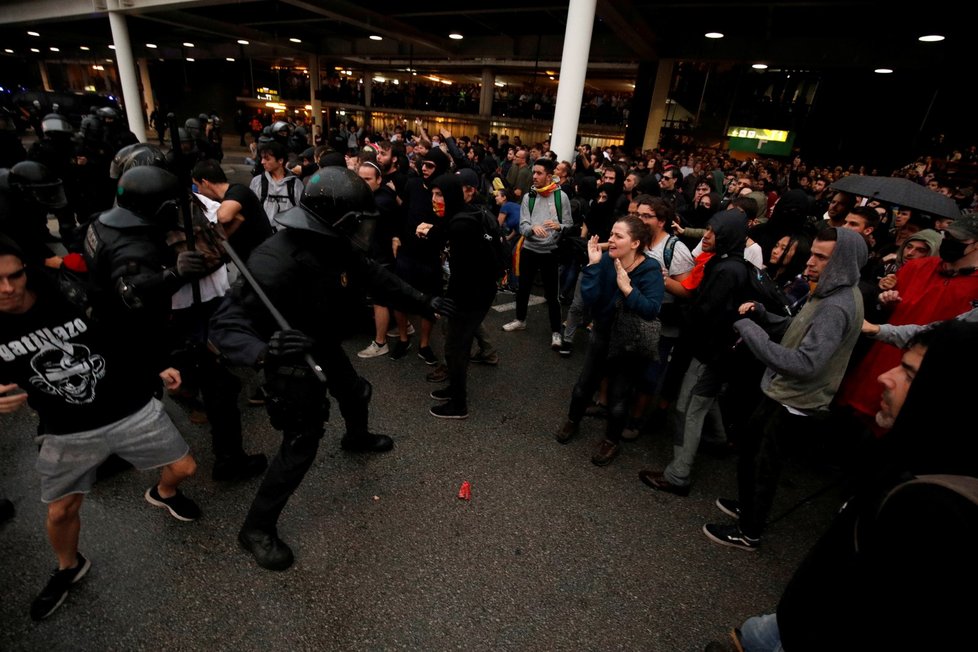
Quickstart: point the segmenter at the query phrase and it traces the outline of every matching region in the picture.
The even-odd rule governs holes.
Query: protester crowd
[[[761,547],[787,456],[825,454],[840,467],[853,498],[790,584],[777,613],[747,621],[729,644],[748,650],[800,649],[845,638],[864,643],[886,628],[913,640],[955,635],[950,594],[934,597],[957,563],[973,570],[957,540],[975,529],[975,452],[965,431],[951,425],[975,388],[968,365],[978,342],[978,218],[974,188],[950,182],[931,158],[892,172],[909,180],[925,198],[945,196],[941,210],[836,190],[842,178],[878,172],[809,165],[802,160],[740,160],[718,150],[631,151],[582,145],[570,153],[504,136],[428,133],[419,123],[382,134],[351,121],[322,136],[277,116],[256,126],[251,186],[229,183],[209,134],[221,125],[206,114],[184,121],[167,153],[120,130],[118,116],[96,115],[80,137],[53,113],[28,153],[14,134],[4,133],[0,194],[0,414],[28,405],[40,414],[38,470],[58,567],[30,609],[35,620],[51,615],[92,564],[78,551],[79,509],[110,453],[140,469],[163,469],[145,499],[178,519],[195,520],[201,509],[178,488],[197,471],[191,451],[159,405],[164,389],[212,426],[215,480],[237,482],[265,474],[238,538],[261,567],[282,571],[295,557],[277,533],[278,517],[315,459],[334,397],[346,428],[340,446],[357,455],[389,452],[396,442],[368,428],[371,359],[416,354],[429,366],[433,418],[460,420],[493,406],[469,400],[468,364],[521,366],[503,356],[510,338],[524,337],[528,319],[547,319],[550,336],[539,344],[567,360],[568,413],[553,416],[556,442],[571,442],[585,416],[608,420],[590,461],[606,467],[637,438],[667,432],[674,442],[672,460],[638,475],[647,488],[683,499],[696,484],[696,455],[706,448],[736,455],[737,497],[718,497],[716,507],[733,521],[703,525],[708,541],[748,552]],[[264,405],[284,441],[273,459],[246,452],[239,410],[243,390],[227,366],[257,368],[265,380],[247,400]],[[875,603],[865,618],[810,615],[831,588],[814,568],[830,568],[843,563],[846,604]],[[931,515],[921,550],[896,542],[901,511]],[[493,334],[482,323],[498,292],[516,294],[516,317]],[[913,569],[911,603],[896,603],[886,564],[897,558]],[[355,368],[340,345],[351,331],[361,333],[364,314],[373,322]],[[907,627],[914,607],[941,620],[937,627]],[[528,311],[538,275],[546,298],[543,310]],[[858,516],[866,524],[864,548],[849,549]],[[50,215],[60,223],[60,242],[46,231]],[[945,417],[923,426],[926,412],[936,407]],[[263,304],[273,296],[281,321]],[[0,514],[14,517],[8,500]]]

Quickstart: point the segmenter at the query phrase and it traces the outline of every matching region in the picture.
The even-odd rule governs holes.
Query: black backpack
[[[762,304],[768,312],[785,317],[792,317],[791,301],[776,282],[763,270],[757,268],[751,263],[745,259],[741,259],[747,267],[749,282],[748,295],[751,300]]]
[[[463,218],[470,218],[478,221],[482,229],[482,237],[486,247],[489,251],[497,277],[502,277],[508,269],[511,253],[503,230],[498,223],[498,217],[486,206],[472,206],[470,211],[458,214],[454,219]]]

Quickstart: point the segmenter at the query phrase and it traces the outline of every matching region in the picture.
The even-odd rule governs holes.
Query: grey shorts
[[[35,440],[40,447],[36,468],[41,477],[41,500],[47,504],[71,494],[89,492],[95,483],[97,467],[113,453],[124,459],[141,471],[164,466],[177,461],[189,453],[189,447],[164,410],[161,402],[154,398],[138,411],[116,422],[97,429],[64,435],[40,435]]]

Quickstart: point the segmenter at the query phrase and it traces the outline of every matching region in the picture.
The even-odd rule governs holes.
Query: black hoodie
[[[434,180],[431,187],[440,189],[445,200],[445,218],[439,218],[429,235],[435,232],[435,237],[441,240],[446,235],[450,250],[450,273],[447,296],[454,300],[459,307],[465,309],[482,309],[491,304],[496,292],[496,264],[489,243],[485,241],[480,207],[464,203],[461,180],[457,174],[444,174]]]

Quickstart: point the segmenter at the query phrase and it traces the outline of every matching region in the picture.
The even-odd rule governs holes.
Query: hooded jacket
[[[746,220],[742,212],[735,210],[728,210],[715,214],[707,225],[712,228],[715,236],[714,254],[706,264],[702,280],[691,303],[685,308],[683,333],[694,357],[705,363],[714,362],[731,349],[737,338],[731,326],[739,316],[737,310],[742,303],[748,300],[749,281],[743,255],[746,239]]]
[[[450,250],[450,273],[447,294],[460,308],[485,309],[491,304],[496,292],[496,274],[495,263],[490,246],[483,238],[484,232],[480,206],[465,203],[460,175],[446,174],[435,179],[431,187],[440,189],[445,201],[445,217],[439,219],[432,231],[441,231],[447,238]]]
[[[438,267],[443,244],[442,238],[430,236],[424,239],[418,238],[415,234],[417,226],[422,223],[436,223],[437,219],[432,210],[431,189],[433,181],[448,170],[450,162],[447,156],[438,147],[433,147],[422,160],[434,162],[436,168],[427,179],[420,175],[409,179],[405,188],[407,212],[403,229],[402,246],[398,254],[406,256],[416,262],[429,267]]]
[[[771,341],[766,331],[751,319],[739,319],[734,326],[757,359],[767,366],[761,381],[761,390],[772,400],[804,412],[814,412],[827,409],[841,382],[853,349],[859,337],[864,315],[861,295],[858,288],[861,267],[866,263],[868,253],[865,241],[861,235],[847,229],[838,228],[835,247],[808,301],[797,315],[791,319],[780,344]],[[755,304],[754,319],[765,320],[766,312]]]
[[[930,252],[927,256],[938,256],[940,247],[943,238],[942,234],[932,229],[924,229],[908,237],[904,243],[911,241],[921,241],[928,245]],[[896,259],[898,267],[904,265],[904,248],[902,245],[898,250]]]

